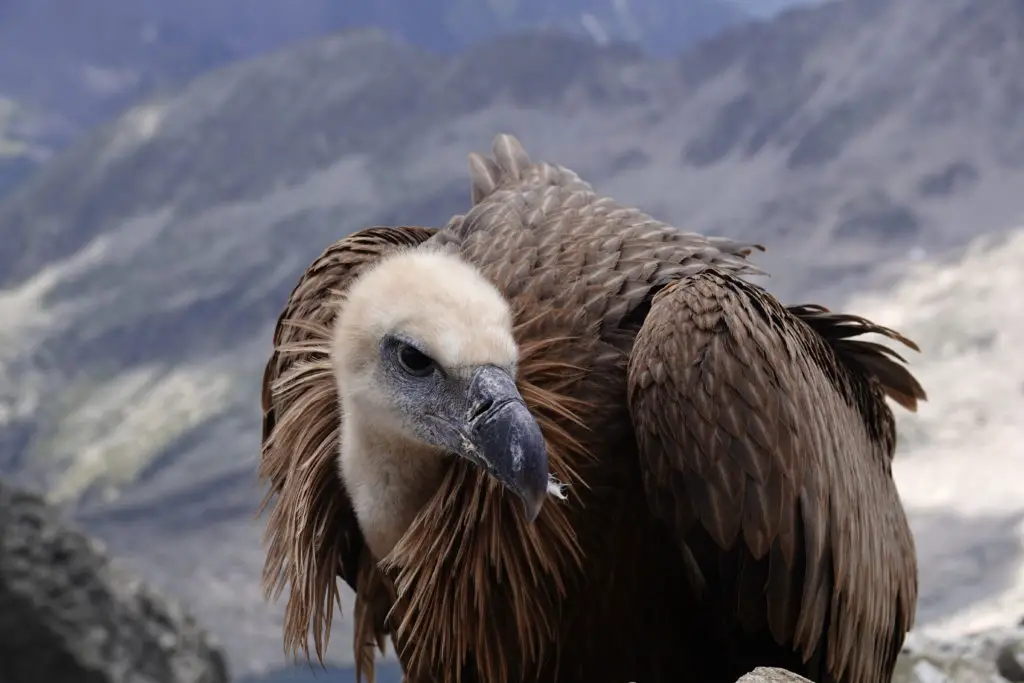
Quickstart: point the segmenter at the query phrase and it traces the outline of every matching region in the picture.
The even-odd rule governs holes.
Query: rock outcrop
[[[224,655],[188,614],[135,578],[111,564],[100,544],[71,527],[39,496],[18,489],[0,480],[0,665],[3,683],[226,683],[230,680]]]
[[[1024,626],[987,630],[955,639],[938,639],[912,633],[904,647],[892,683],[1014,683],[1024,681]]]
[[[914,633],[909,636],[901,654],[891,683],[1024,683],[1024,620],[1018,626],[1001,629],[991,629],[957,639],[939,639]],[[741,678],[736,683],[810,683],[806,678],[782,669],[760,667]]]
[[[784,669],[774,668],[758,667],[748,674],[742,677],[737,683],[812,683],[807,679]]]

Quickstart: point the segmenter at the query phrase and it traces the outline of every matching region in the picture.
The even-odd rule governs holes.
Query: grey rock
[[[1014,683],[1020,683],[1024,682],[1024,643],[1018,641],[1004,644],[1000,649],[997,655],[995,663],[997,671],[1003,678]]]
[[[955,639],[938,639],[914,633],[910,634],[900,656],[892,683],[1002,683],[1024,679],[1011,677],[1020,675],[1020,654],[1024,645],[1024,628],[1014,627],[1002,629],[992,629]]]
[[[806,678],[786,670],[778,668],[758,667],[751,672],[741,677],[737,683],[812,683]]]
[[[226,683],[230,679],[224,656],[201,628],[178,605],[159,596],[138,579],[111,565],[100,544],[65,524],[58,511],[45,503],[39,496],[17,489],[0,480],[0,655],[4,683]]]
[[[891,683],[1017,683],[1024,680],[1024,628],[1016,627],[1007,629],[992,629],[956,639],[937,639],[914,633],[910,634],[901,653]],[[758,668],[740,679],[737,683],[800,683],[808,680],[786,670],[774,668]]]

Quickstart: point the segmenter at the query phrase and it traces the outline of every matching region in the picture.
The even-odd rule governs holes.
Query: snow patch
[[[167,370],[156,366],[139,368],[118,375],[108,381],[92,387],[76,402],[69,407],[41,457],[54,457],[67,462],[49,491],[49,498],[57,503],[74,500],[87,489],[98,485],[108,500],[116,498],[120,486],[135,480],[160,452],[189,430],[218,415],[222,406],[228,405],[235,377],[223,371],[224,361],[212,362]]]
[[[896,407],[901,443],[892,469],[915,530],[921,580],[917,630],[938,636],[953,637],[982,629],[1016,623],[1024,613],[1024,445],[1024,355],[1020,351],[1024,332],[1024,306],[1019,303],[1024,286],[1024,232],[1021,228],[997,243],[989,239],[978,240],[957,263],[915,263],[902,282],[890,291],[857,297],[845,309],[896,329],[920,344],[922,354],[909,353],[908,362],[930,397],[914,415]],[[970,531],[958,535],[942,524],[929,524],[937,515],[966,520]]]

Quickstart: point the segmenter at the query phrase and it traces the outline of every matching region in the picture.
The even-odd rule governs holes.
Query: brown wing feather
[[[267,596],[276,599],[287,586],[290,590],[285,611],[284,638],[286,651],[308,653],[308,633],[312,627],[316,654],[321,662],[338,593],[336,579],[338,575],[357,591],[357,620],[367,620],[357,627],[357,637],[382,641],[382,606],[371,604],[387,591],[372,588],[381,582],[356,581],[357,572],[374,572],[364,565],[363,542],[352,507],[336,474],[335,462],[341,419],[327,345],[339,301],[359,273],[393,250],[415,246],[427,240],[436,231],[420,227],[374,227],[355,233],[331,245],[302,275],[277,323],[273,338],[273,351],[266,366],[262,386],[263,427],[260,478],[270,486],[260,510],[270,508],[266,531],[267,555],[262,576]],[[367,666],[364,650],[366,643],[356,640],[357,665]]]
[[[831,312],[820,305],[807,304],[787,307],[789,311],[809,325],[832,345],[842,356],[860,364],[866,372],[875,378],[888,396],[909,411],[916,412],[918,401],[926,400],[927,396],[922,386],[904,366],[896,362],[905,360],[891,348],[852,337],[867,333],[879,334],[917,351],[918,345],[892,329],[875,324],[859,316]]]
[[[659,292],[637,337],[629,365],[628,402],[637,433],[646,487],[653,512],[665,520],[694,556],[709,585],[722,591],[713,598],[737,630],[769,633],[776,643],[796,650],[816,680],[869,683],[888,679],[915,610],[917,585],[916,561],[912,537],[889,468],[895,429],[880,384],[891,380],[901,393],[923,399],[919,384],[899,375],[881,382],[816,331],[832,330],[832,342],[845,340],[852,318],[800,321],[817,310],[788,311],[760,288],[711,269],[682,279]],[[864,346],[857,354],[897,365],[885,355]]]

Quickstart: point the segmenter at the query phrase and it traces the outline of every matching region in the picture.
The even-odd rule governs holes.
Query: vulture
[[[514,136],[498,135],[491,155],[469,154],[471,207],[441,228],[371,226],[335,242],[303,273],[278,320],[262,383],[263,432],[259,474],[267,489],[264,589],[270,601],[287,592],[282,636],[287,653],[323,659],[342,580],[354,591],[353,643],[357,680],[373,680],[375,659],[391,642],[408,683],[731,683],[757,666],[779,666],[821,683],[878,683],[889,679],[917,606],[915,543],[891,471],[897,431],[886,397],[913,412],[926,393],[891,346],[862,338],[871,332],[917,350],[915,343],[891,329],[816,305],[785,306],[747,277],[765,274],[747,258],[762,246],[686,232],[602,195],[566,166],[532,160]]]

